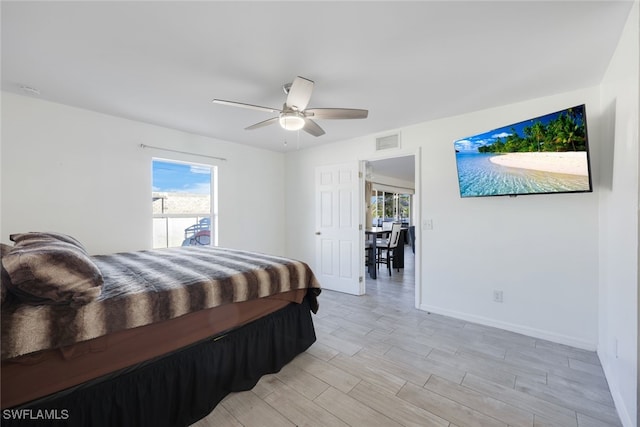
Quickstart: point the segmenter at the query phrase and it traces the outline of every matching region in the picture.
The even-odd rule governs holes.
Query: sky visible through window
[[[152,168],[153,174],[153,191],[160,192],[175,192],[205,194],[210,194],[211,190],[211,167],[192,164],[180,163],[158,160],[153,160],[153,164]]]

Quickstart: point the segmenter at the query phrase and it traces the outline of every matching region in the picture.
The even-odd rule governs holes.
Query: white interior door
[[[362,245],[359,200],[362,183],[359,162],[352,163],[317,167],[316,172],[316,265],[315,272],[323,288],[361,296],[364,292],[364,283],[362,279],[364,258]]]

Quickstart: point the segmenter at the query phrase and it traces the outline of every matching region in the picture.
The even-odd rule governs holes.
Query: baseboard
[[[573,337],[511,323],[498,321],[494,319],[478,316],[456,311],[444,309],[439,307],[421,304],[419,308],[422,310],[459,319],[487,326],[494,327],[540,339],[542,339],[590,351],[596,351],[597,343],[584,340]]]
[[[610,380],[610,378],[615,378],[614,374],[611,370],[610,364],[600,355],[600,351],[598,351],[598,356],[601,361],[602,367],[609,386],[609,389],[613,399],[617,413],[620,418],[621,422],[624,427],[635,427],[636,425],[632,419],[632,414],[626,406],[624,400],[619,391],[618,384]]]

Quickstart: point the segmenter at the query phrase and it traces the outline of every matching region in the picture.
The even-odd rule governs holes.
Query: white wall
[[[1,206],[0,241],[7,242],[10,233],[40,230],[55,230],[75,236],[94,254],[150,248],[152,244],[151,211],[151,157],[162,157],[217,165],[219,180],[219,245],[280,254],[284,253],[284,196],[281,190],[284,185],[284,154],[239,145],[18,95],[2,93]],[[143,144],[227,158],[226,163],[198,156],[184,155],[139,148]]]
[[[638,218],[639,198],[638,173],[639,153],[638,144],[639,109],[638,100],[639,93],[638,80],[640,74],[639,65],[639,5],[636,1],[601,87],[601,100],[604,117],[600,187],[599,191],[600,207],[600,245],[599,328],[598,353],[606,373],[615,403],[625,426],[637,426],[638,368]]]
[[[420,124],[402,129],[402,153],[413,154],[420,146],[422,171],[419,199],[423,219],[433,219],[433,231],[419,230],[417,241],[421,246],[422,288],[420,305],[423,309],[496,326],[563,343],[594,350],[597,344],[598,240],[598,192],[590,193],[461,199],[459,195],[453,141],[459,138],[586,102],[595,178],[597,184],[600,107],[598,86],[555,96]],[[313,211],[314,167],[319,165],[374,158],[375,135],[287,154],[287,213]],[[287,252],[314,264],[313,216],[288,215],[288,223],[298,232],[287,240]],[[504,290],[504,304],[494,303],[491,294],[494,289]]]

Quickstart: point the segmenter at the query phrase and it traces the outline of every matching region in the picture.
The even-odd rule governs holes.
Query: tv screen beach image
[[[589,174],[588,143],[585,112],[585,106],[581,105],[454,141],[461,197],[580,192],[591,192],[591,182]]]

